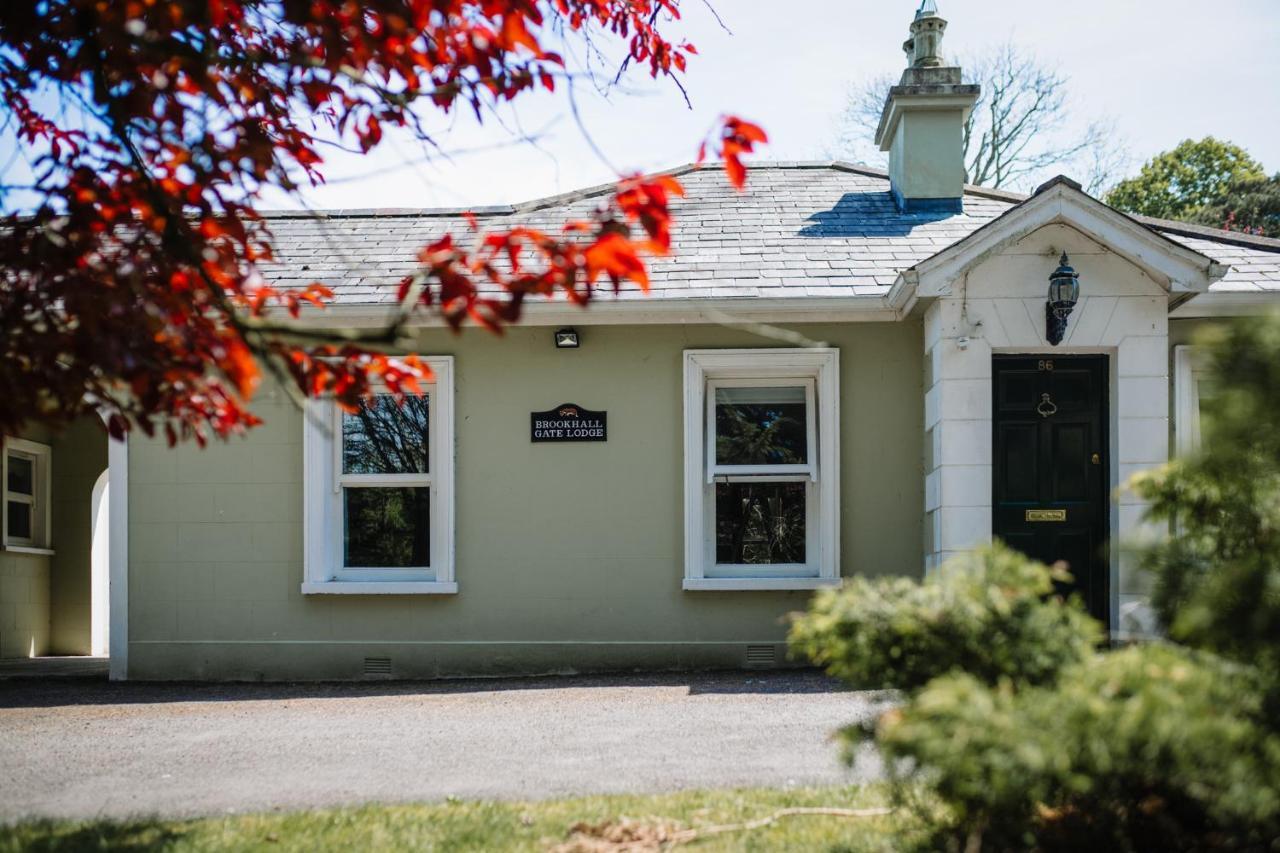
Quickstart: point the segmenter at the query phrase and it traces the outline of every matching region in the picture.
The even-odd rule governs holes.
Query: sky
[[[305,190],[301,198],[268,191],[259,208],[469,207],[518,202],[613,181],[620,174],[667,169],[693,161],[699,143],[724,113],[760,123],[772,139],[760,156],[772,160],[854,159],[860,153],[837,148],[836,126],[851,89],[871,77],[899,73],[906,63],[901,48],[919,0],[681,0],[684,20],[664,27],[669,38],[690,40],[699,49],[683,79],[691,105],[669,80],[653,81],[633,69],[620,86],[603,91],[584,80],[575,86],[572,106],[564,85],[553,95],[525,93],[508,112],[479,126],[466,110],[441,121],[435,140],[444,152],[427,157],[421,141],[389,132],[383,145],[365,157],[325,148],[327,184]],[[1068,78],[1073,124],[1111,119],[1129,160],[1126,174],[1134,173],[1143,161],[1185,139],[1214,135],[1243,146],[1273,174],[1280,171],[1280,0],[938,0],[941,15],[950,22],[942,48],[947,57],[971,55],[1009,40]],[[0,159],[25,172],[23,152],[2,151],[14,142],[9,134],[0,143]],[[24,207],[30,200],[17,193],[0,201],[0,208]],[[596,65],[611,80],[619,56]]]
[[[736,114],[762,124],[772,139],[762,157],[779,160],[830,159],[837,120],[850,88],[860,79],[904,68],[901,46],[919,0],[711,0],[729,33],[718,24],[705,0],[683,0],[684,19],[667,31],[682,34],[699,49],[685,80],[692,109],[669,82],[655,84],[634,73],[626,90],[600,95],[588,83],[576,87],[577,121],[564,94],[520,100],[517,114],[479,127],[462,115],[438,139],[451,156],[420,163],[423,152],[416,140],[395,139],[369,156],[327,155],[328,186],[306,191],[304,205],[317,208],[470,206],[515,202],[608,182],[619,173],[665,169],[693,160],[699,142],[720,114]],[[1068,76],[1075,122],[1110,116],[1131,158],[1130,173],[1149,157],[1186,139],[1212,134],[1243,146],[1271,172],[1280,171],[1280,52],[1280,0],[1164,0],[1160,3],[1118,0],[939,0],[940,14],[950,22],[942,50],[949,56],[968,54],[1009,39]],[[278,194],[265,199],[264,208],[296,207],[296,201]],[[515,141],[521,132],[536,137],[535,143]]]

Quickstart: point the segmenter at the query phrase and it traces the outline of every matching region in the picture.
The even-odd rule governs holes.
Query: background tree
[[[1157,581],[1153,603],[1173,639],[1264,670],[1272,692],[1272,723],[1280,729],[1280,574],[1280,317],[1240,319],[1228,327],[1209,327],[1197,341],[1208,355],[1208,392],[1202,404],[1202,451],[1139,478],[1133,486],[1152,504],[1152,515],[1180,532],[1146,554],[1146,565]]]
[[[1261,166],[1242,147],[1210,137],[1197,141],[1185,140],[1172,150],[1158,155],[1143,165],[1137,176],[1121,181],[1106,196],[1107,204],[1127,212],[1165,219],[1188,219],[1194,217],[1201,208],[1219,201],[1233,184],[1242,181],[1265,180],[1266,176]],[[1220,227],[1226,219],[1214,224]]]
[[[1243,232],[1266,237],[1280,238],[1280,173],[1270,178],[1245,177],[1232,181],[1219,196],[1209,203],[1195,211],[1190,217],[1192,221],[1214,227]]]
[[[1126,157],[1111,120],[1096,120],[1075,131],[1070,102],[1068,79],[1009,41],[960,61],[967,79],[981,85],[982,92],[965,127],[964,145],[967,176],[970,183],[996,188],[1029,190],[1055,173],[1070,172],[1093,194],[1102,191],[1123,167]],[[836,155],[882,165],[885,156],[872,144],[889,88],[898,83],[897,75],[884,74],[852,87],[847,105],[837,124]]]
[[[96,411],[108,415],[110,432],[162,429],[170,441],[238,432],[259,422],[247,407],[264,365],[300,395],[333,394],[350,409],[378,380],[396,393],[413,390],[429,370],[413,358],[390,358],[412,313],[433,310],[456,328],[470,321],[494,329],[518,320],[524,298],[560,293],[582,305],[599,286],[648,285],[644,259],[670,250],[670,197],[682,191],[674,179],[621,176],[616,192],[591,215],[552,234],[521,227],[499,233],[446,234],[420,251],[421,269],[401,284],[397,309],[383,330],[317,335],[292,323],[303,304],[325,305],[332,293],[322,281],[290,292],[270,288],[256,265],[271,256],[273,238],[254,207],[264,189],[320,183],[326,145],[367,152],[383,144],[384,128],[400,128],[426,147],[439,144],[430,129],[455,109],[471,109],[478,119],[535,90],[564,92],[591,69],[571,67],[563,56],[585,54],[630,72],[677,79],[696,50],[663,32],[679,20],[679,0],[47,0],[0,4],[0,131],[30,163],[30,183],[3,188],[37,199],[30,214],[10,213],[0,223],[0,429],[8,433],[29,419],[57,425]],[[730,116],[712,131],[700,154],[722,157],[734,185],[745,180],[741,156],[765,138],[759,128]],[[480,282],[499,285],[503,297],[480,296]]]

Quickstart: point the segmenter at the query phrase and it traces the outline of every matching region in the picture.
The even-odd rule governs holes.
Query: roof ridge
[[[1280,251],[1280,239],[1255,235],[1187,222],[1137,215],[1133,217],[1143,224],[1156,230],[1178,234],[1185,236],[1204,238],[1216,242],[1274,251]]]
[[[483,205],[474,207],[441,208],[343,208],[258,210],[257,215],[263,219],[295,219],[318,220],[344,218],[403,218],[458,217],[470,212],[478,217],[511,215],[516,212],[514,205]]]
[[[265,219],[409,218],[458,217],[470,213],[478,217],[507,216],[550,208],[604,195],[613,190],[617,182],[607,182],[567,192],[540,197],[512,204],[427,208],[351,208],[304,210],[265,210],[258,213]],[[1133,219],[1154,230],[1262,250],[1280,251],[1280,239],[1264,237],[1191,223],[1132,214]],[[885,169],[838,159],[825,160],[759,160],[752,163],[750,169],[828,169],[888,180],[890,175]],[[966,195],[1017,204],[1025,202],[1031,195],[966,183],[964,190]],[[676,177],[711,168],[718,168],[718,163],[687,163],[669,169],[645,173],[648,177],[667,176]]]
[[[616,187],[616,182],[608,182],[570,191],[508,204],[448,207],[398,208],[360,208],[259,210],[259,215],[267,219],[324,219],[358,217],[418,218],[433,217],[455,217],[470,213],[479,217],[504,216],[535,211],[603,195]],[[750,164],[749,169],[829,169],[889,180],[888,170],[854,162],[833,159],[829,160],[758,160]],[[974,185],[964,185],[965,194],[1015,203],[1025,200],[1026,195]],[[648,177],[667,176],[676,177],[709,168],[718,168],[719,164],[690,162],[668,169],[643,173]]]
[[[318,219],[360,217],[456,217],[470,213],[479,217],[490,216],[506,216],[533,211],[603,195],[618,186],[614,181],[510,204],[444,207],[400,208],[350,208],[299,210],[258,210],[259,216],[269,219]],[[644,174],[651,177],[683,175],[703,167],[699,164],[689,163],[673,168]]]
[[[602,195],[613,190],[617,185],[617,180],[569,192],[543,197],[512,205],[514,213],[523,213],[574,202]],[[676,177],[703,168],[703,164],[687,163],[680,166],[655,172],[644,173],[646,177]]]

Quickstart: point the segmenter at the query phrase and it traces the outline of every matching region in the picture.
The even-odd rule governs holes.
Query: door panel
[[[1000,424],[1001,439],[998,443],[1003,463],[1000,467],[1003,473],[1002,481],[1007,498],[1012,500],[1033,501],[1037,499],[1038,487],[1035,476],[1036,466],[1035,461],[1039,453],[1039,434],[1035,424],[1025,423]]]
[[[1079,423],[1066,424],[1049,424],[1053,434],[1051,469],[1050,474],[1052,486],[1050,500],[1054,502],[1090,500],[1088,465],[1079,462],[1090,458],[1091,448],[1091,437],[1088,425]]]
[[[1079,370],[1063,367],[1061,359],[1036,360],[1038,361],[1052,362],[1057,366],[1053,378],[1053,398],[1061,411],[1081,411],[1090,409],[1094,401],[1094,378],[1089,371]],[[1043,385],[1040,390],[1044,390]]]
[[[1003,408],[1016,411],[1033,407],[1038,399],[1037,389],[1039,384],[1035,375],[1011,372],[997,375],[998,392],[996,395],[997,405]]]
[[[993,360],[994,399],[993,424],[993,534],[1011,546],[1044,563],[1066,562],[1074,578],[1070,590],[1079,593],[1093,616],[1108,625],[1109,603],[1107,542],[1108,514],[1107,356],[1066,356],[1046,357],[996,356]]]

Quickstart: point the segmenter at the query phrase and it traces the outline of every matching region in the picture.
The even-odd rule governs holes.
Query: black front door
[[[1074,585],[1093,616],[1109,626],[1109,573],[1106,543],[1108,527],[1107,356],[996,356],[993,361],[994,407],[993,534],[1030,557],[1047,563],[1066,562],[1075,580]]]

